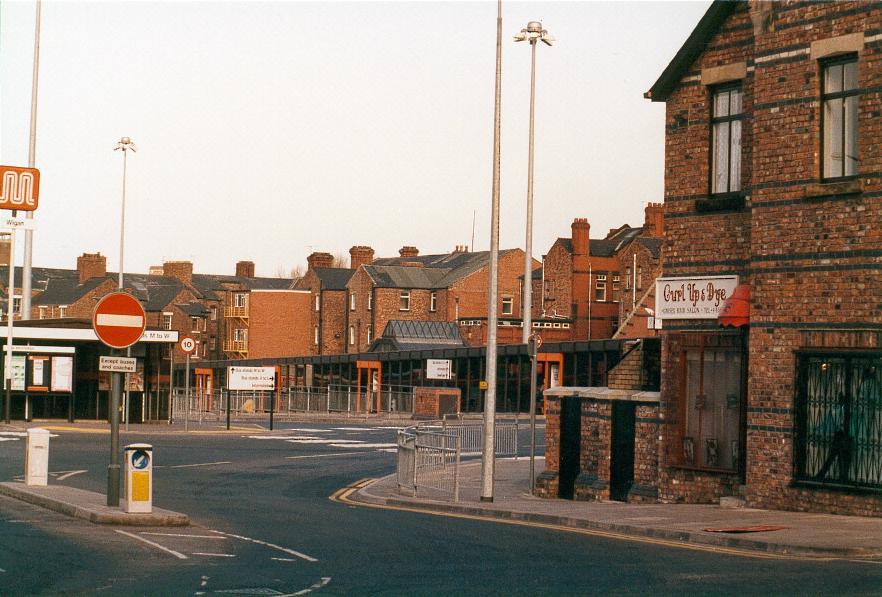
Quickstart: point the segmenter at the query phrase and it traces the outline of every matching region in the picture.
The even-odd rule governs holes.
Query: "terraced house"
[[[666,104],[664,276],[655,292],[664,319],[658,490],[662,500],[708,502],[732,494],[756,506],[882,516],[882,198],[882,4],[875,2],[714,2],[646,97]]]

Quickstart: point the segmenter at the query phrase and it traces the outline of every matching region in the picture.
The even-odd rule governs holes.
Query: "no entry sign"
[[[100,300],[96,306],[93,315],[93,328],[100,341],[109,347],[119,349],[128,347],[137,342],[141,337],[146,327],[146,318],[144,310],[139,301],[127,293],[121,292],[116,292],[107,295]]]

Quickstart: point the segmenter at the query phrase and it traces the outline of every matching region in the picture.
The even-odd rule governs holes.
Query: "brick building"
[[[354,272],[353,268],[334,267],[334,258],[330,253],[314,252],[307,257],[307,273],[294,285],[295,289],[308,291],[310,295],[309,350],[304,354],[340,354],[345,352],[346,344],[345,331],[347,327],[347,285]],[[359,266],[363,263],[369,263],[373,256],[373,250],[368,247],[354,247],[349,251],[352,258],[351,265]]]
[[[882,297],[882,91],[882,5],[876,2],[714,2],[648,93],[649,100],[666,102],[664,279],[659,281],[658,310],[664,320],[662,365],[659,497],[669,501],[709,502],[728,495],[742,496],[753,506],[880,516],[882,512]]]
[[[568,238],[558,238],[543,258],[541,275],[533,280],[533,316],[541,328],[545,321],[566,323],[571,332],[569,337],[559,339],[580,341],[613,337],[620,329],[622,323],[626,321],[630,324],[617,337],[641,337],[647,333],[646,318],[653,307],[646,292],[660,271],[660,252],[663,229],[663,209],[661,204],[651,203],[646,206],[644,225],[638,229],[626,225],[610,230],[603,239],[590,239],[590,225],[586,218],[576,218],[571,227],[572,235]]]
[[[405,246],[400,250],[398,258],[381,258],[359,268],[348,282],[346,337],[348,352],[364,351],[374,338],[382,335],[388,322],[392,320],[446,322],[459,322],[463,338],[472,345],[484,344],[487,312],[489,252],[469,252],[466,247],[457,247],[452,253],[421,256],[415,247]],[[520,248],[499,251],[499,302],[497,306],[501,325],[516,328],[520,343],[520,318],[524,253]]]

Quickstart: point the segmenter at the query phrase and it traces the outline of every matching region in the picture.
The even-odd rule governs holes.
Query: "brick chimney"
[[[422,268],[426,266],[421,262],[415,261],[414,261],[403,261],[399,263],[399,266],[404,267],[409,267]]]
[[[362,265],[371,263],[374,258],[374,250],[368,246],[353,246],[349,251],[351,259],[350,260],[350,269],[357,270]]]
[[[572,236],[573,255],[587,256],[589,251],[589,242],[590,226],[586,218],[575,218],[571,226]]]
[[[308,269],[313,270],[317,268],[329,268],[333,266],[334,257],[330,253],[318,252],[314,252],[307,257]]]
[[[412,246],[404,246],[399,250],[399,254],[401,258],[411,258],[419,256],[419,251],[416,247]]]
[[[77,258],[77,267],[79,283],[81,284],[92,278],[100,277],[102,278],[106,276],[106,257],[101,255],[100,252],[93,254],[85,253]]]
[[[661,238],[664,236],[664,207],[662,203],[648,203],[645,209],[645,218],[643,234],[646,236]]]
[[[192,284],[193,264],[189,261],[170,261],[163,264],[163,272],[164,276],[171,277],[187,284]]]
[[[11,241],[11,235],[7,233],[0,233],[0,265],[9,265],[9,258]]]
[[[250,261],[240,261],[236,263],[235,275],[238,277],[253,278],[255,271],[255,266],[254,262]]]

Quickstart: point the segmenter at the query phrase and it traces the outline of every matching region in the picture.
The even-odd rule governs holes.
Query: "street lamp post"
[[[526,236],[523,300],[523,341],[527,346],[531,364],[530,391],[530,425],[531,433],[530,456],[530,494],[534,491],[534,473],[536,426],[536,391],[537,357],[538,346],[541,341],[538,336],[532,334],[532,251],[533,201],[534,140],[535,82],[536,50],[537,42],[541,41],[550,47],[554,40],[542,26],[540,22],[532,21],[513,38],[516,42],[529,41],[531,48],[531,67],[528,166]]]
[[[111,457],[108,471],[107,506],[119,506],[120,469],[119,456],[119,414],[122,379],[122,373],[112,373],[111,402],[109,410],[111,430]],[[124,160],[122,190],[119,270],[118,281],[118,290],[123,291],[124,275],[124,247],[126,192],[126,172],[128,151],[136,152],[137,148],[129,137],[122,137],[114,149],[123,151]]]
[[[525,267],[522,312],[523,310],[523,321],[522,340],[524,344],[528,343],[532,330],[532,239],[533,217],[533,182],[534,160],[534,127],[535,93],[536,47],[539,40],[551,47],[554,40],[542,26],[540,22],[532,21],[514,37],[515,42],[528,41],[531,47],[531,73],[529,130],[527,201],[526,228]]]
[[[497,322],[498,276],[500,181],[501,126],[502,12],[502,1],[498,0],[497,10],[496,60],[492,189],[491,194],[491,227],[490,260],[488,271],[488,333],[486,353],[486,378],[487,386],[484,403],[483,438],[480,501],[492,502],[494,491],[495,451],[496,384],[497,378]]]

